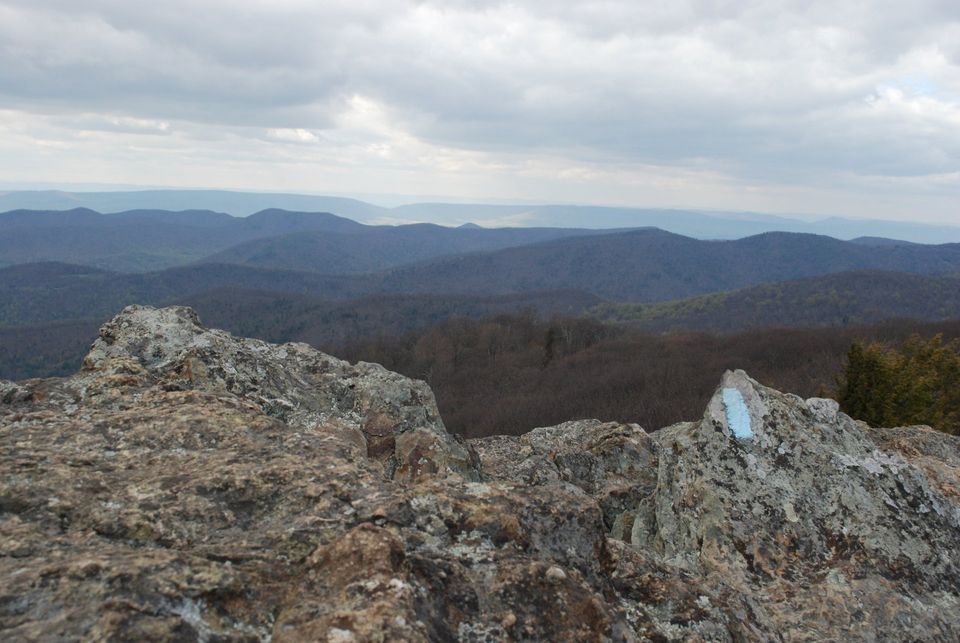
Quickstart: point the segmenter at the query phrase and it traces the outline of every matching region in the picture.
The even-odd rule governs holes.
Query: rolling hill
[[[39,263],[18,265],[0,269],[0,325],[14,325],[76,319],[102,319],[110,316],[123,307],[133,303],[156,304],[221,288],[257,289],[296,294],[307,294],[330,299],[349,299],[358,288],[351,277],[330,277],[309,273],[268,270],[229,265],[209,265],[181,267],[147,273],[126,274],[61,263]]]
[[[487,229],[476,227],[451,228],[430,224],[412,224],[399,226],[366,227],[361,231],[353,231],[349,234],[309,231],[258,239],[239,244],[203,259],[201,263],[233,264],[272,269],[307,271],[328,274],[347,274],[377,271],[439,257],[496,250],[527,245],[562,238],[600,234],[601,231],[555,228],[509,228]]]
[[[451,228],[430,224],[391,226],[371,226],[324,212],[297,212],[275,209],[265,210],[244,218],[203,210],[173,212],[160,210],[135,210],[106,215],[84,208],[63,211],[34,211],[20,210],[0,213],[0,265],[53,261],[79,264],[122,272],[146,272],[195,263],[228,263],[265,268],[340,274],[373,271],[451,254],[493,250],[567,237],[594,234],[598,231],[560,228]]]
[[[136,210],[111,214],[104,214],[82,208],[66,211],[34,211],[20,210],[0,213],[0,265],[8,265],[48,261],[66,262],[125,272],[144,272],[185,264],[245,241],[297,232],[332,232],[361,231],[369,228],[351,220],[326,213],[305,213],[270,210],[242,219],[216,212],[199,210],[173,212],[158,210]]]
[[[866,324],[897,318],[937,321],[960,318],[960,278],[877,271],[842,273],[757,286],[674,301],[650,304],[602,304],[591,312],[601,321],[628,325],[650,331],[686,331],[733,332],[751,328],[776,326],[785,327]]]
[[[61,264],[27,264],[0,269],[0,325],[95,317],[110,314],[130,303],[156,303],[220,288],[243,288],[309,295],[330,301],[342,301],[377,295],[415,294],[428,295],[501,295],[562,290],[585,292],[611,302],[653,303],[724,291],[772,282],[857,270],[881,270],[930,275],[956,273],[960,268],[960,245],[872,247],[813,235],[771,233],[734,241],[701,241],[653,229],[569,238],[489,252],[460,255],[367,274],[334,275],[227,264],[198,264],[139,274],[124,274]]]
[[[384,274],[375,287],[386,292],[438,292],[468,294],[521,292],[529,290],[573,289],[586,291],[615,302],[656,302],[736,289],[757,284],[854,270],[884,270],[925,274],[943,274],[960,270],[960,244],[928,245],[869,246],[816,235],[789,233],[768,233],[733,241],[702,241],[653,229],[647,229],[584,237],[575,237],[481,254],[441,259],[395,269]]]

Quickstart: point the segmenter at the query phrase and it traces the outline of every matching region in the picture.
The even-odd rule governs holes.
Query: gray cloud
[[[952,0],[903,3],[690,1],[661,4],[630,1],[427,2],[262,0],[133,2],[129,0],[0,0],[0,93],[11,138],[3,155],[30,149],[31,140],[62,149],[63,164],[76,155],[101,155],[99,170],[107,175],[118,146],[129,164],[132,144],[161,164],[189,152],[195,159],[272,163],[299,179],[352,167],[356,181],[443,183],[467,196],[509,188],[508,196],[542,198],[558,192],[550,187],[576,176],[583,199],[595,200],[611,189],[634,202],[674,190],[677,198],[699,191],[701,205],[740,206],[728,192],[739,189],[791,195],[778,209],[847,207],[856,195],[879,190],[898,196],[899,212],[918,194],[945,214],[950,208],[930,195],[953,196],[960,169],[960,5]],[[210,185],[249,181],[254,171],[200,173]],[[822,190],[846,191],[831,202]],[[175,166],[165,174],[176,182]]]

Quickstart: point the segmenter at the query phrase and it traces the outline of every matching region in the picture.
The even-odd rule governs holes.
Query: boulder
[[[428,466],[433,476],[454,473],[477,479],[476,459],[467,446],[446,432],[432,392],[424,382],[412,380],[370,363],[349,364],[300,343],[276,345],[253,339],[237,338],[224,331],[204,328],[193,309],[185,307],[156,308],[132,305],[101,328],[100,335],[84,360],[83,368],[97,380],[131,360],[164,390],[199,390],[217,393],[228,393],[258,405],[264,414],[278,419],[292,427],[306,428],[333,424],[358,431],[366,443],[368,456],[382,463],[390,475],[411,469],[408,450],[398,454],[397,439],[407,432],[431,435],[433,449],[417,455],[418,459],[433,458]]]

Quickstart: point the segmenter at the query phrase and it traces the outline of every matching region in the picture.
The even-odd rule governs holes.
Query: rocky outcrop
[[[326,425],[348,435],[371,459],[381,462],[391,476],[411,480],[443,472],[456,472],[476,480],[478,476],[476,459],[467,447],[446,433],[432,392],[425,383],[405,378],[376,364],[362,363],[351,365],[298,342],[276,346],[257,340],[236,338],[223,331],[203,328],[192,308],[178,307],[158,309],[133,305],[101,328],[100,336],[85,359],[83,368],[92,375],[94,386],[107,373],[127,369],[140,370],[164,390],[191,390],[236,396],[257,405],[265,415],[278,419],[296,430]],[[81,399],[87,392],[84,378],[79,378]]]
[[[300,344],[272,345],[204,328],[190,309],[130,307],[103,328],[80,372],[67,379],[0,382],[0,629],[3,640],[385,641],[390,640],[955,640],[960,637],[960,448],[957,439],[919,427],[875,429],[844,416],[830,400],[805,400],[765,388],[741,372],[727,373],[701,420],[648,433],[637,425],[583,421],[464,443],[446,433],[428,387],[371,364],[350,365]]]

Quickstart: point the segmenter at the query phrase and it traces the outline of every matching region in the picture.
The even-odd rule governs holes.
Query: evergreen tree
[[[837,398],[844,412],[873,426],[889,426],[893,414],[893,366],[891,357],[881,344],[874,343],[866,346],[861,342],[855,342],[849,349],[845,368],[839,383]]]
[[[878,343],[867,345],[857,342],[850,346],[843,372],[838,381],[837,397],[843,411],[874,426],[895,426],[925,424],[947,433],[960,434],[960,342],[956,341],[945,344],[940,334],[927,341],[914,334],[898,348],[888,348]]]

